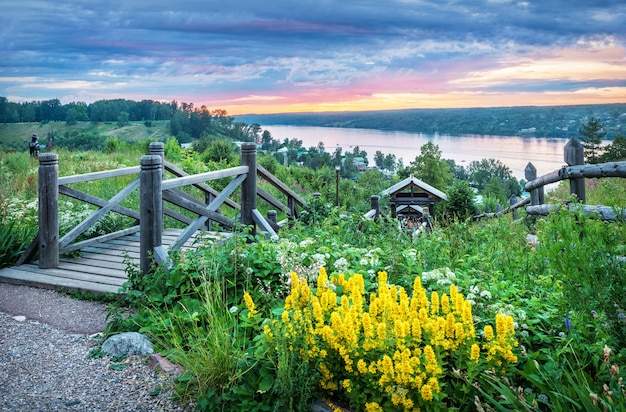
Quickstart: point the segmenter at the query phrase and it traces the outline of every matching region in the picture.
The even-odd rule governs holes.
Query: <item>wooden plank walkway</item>
[[[58,290],[74,290],[94,292],[117,293],[124,282],[128,280],[126,269],[129,263],[139,268],[139,253],[140,249],[139,236],[138,232],[81,249],[79,257],[75,258],[61,256],[59,268],[49,269],[40,269],[37,262],[0,269],[0,282],[5,282]],[[178,229],[166,229],[163,233],[162,239],[163,245],[170,247],[182,231]],[[199,232],[206,241],[216,241],[232,235],[232,233],[210,232]],[[183,249],[194,248],[195,236],[184,245]]]

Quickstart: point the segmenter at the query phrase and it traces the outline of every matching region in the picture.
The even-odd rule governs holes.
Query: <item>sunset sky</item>
[[[227,110],[229,114],[422,108],[619,103],[626,103],[626,2],[622,0],[544,0],[540,1],[476,0],[290,0],[173,1],[153,0],[68,1],[2,0],[0,18],[0,95],[16,102],[59,98],[62,103],[120,98],[186,102]]]

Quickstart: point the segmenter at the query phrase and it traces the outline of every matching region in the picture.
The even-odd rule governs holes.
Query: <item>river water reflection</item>
[[[355,146],[367,152],[370,165],[374,163],[373,156],[378,149],[384,154],[393,154],[407,165],[419,155],[421,146],[429,141],[433,141],[442,152],[442,158],[454,160],[458,165],[467,166],[470,162],[488,158],[498,159],[510,168],[516,178],[523,179],[525,166],[531,161],[536,168],[538,176],[554,171],[564,165],[563,156],[566,139],[554,139],[527,137],[467,135],[431,135],[427,134],[377,130],[294,126],[262,126],[271,133],[273,138],[282,142],[285,138],[302,140],[305,149],[323,142],[326,151],[332,154],[338,146],[344,151],[352,151]]]

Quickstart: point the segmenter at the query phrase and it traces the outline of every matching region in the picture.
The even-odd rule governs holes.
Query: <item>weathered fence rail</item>
[[[626,178],[626,161],[595,164],[584,164],[584,147],[576,138],[572,138],[564,147],[564,159],[567,165],[557,170],[528,181],[524,189],[530,192],[530,205],[526,207],[526,213],[533,215],[546,215],[556,210],[560,210],[564,205],[544,205],[543,196],[538,195],[543,191],[543,186],[565,180],[570,180],[570,193],[576,196],[579,203],[570,203],[567,207],[571,210],[581,211],[585,213],[596,213],[604,220],[612,221],[626,218],[626,211],[617,212],[614,208],[600,205],[594,206],[583,205],[586,201],[585,178]]]
[[[571,138],[564,148],[564,160],[568,165],[559,169],[538,177],[536,167],[530,161],[525,169],[525,177],[527,181],[524,188],[530,195],[518,201],[514,195],[510,199],[510,206],[503,210],[492,213],[485,213],[474,216],[474,219],[489,217],[498,217],[510,212],[517,213],[517,209],[524,206],[527,213],[533,215],[546,215],[563,207],[562,205],[545,205],[544,186],[566,180],[570,180],[570,193],[576,196],[580,203],[585,203],[586,199],[585,186],[585,178],[606,178],[611,177],[626,178],[626,161],[596,164],[584,164],[584,146],[575,138]],[[609,221],[626,218],[626,212],[616,212],[613,208],[601,205],[595,206],[582,206],[570,203],[567,207],[571,210],[581,211],[585,213],[596,213],[603,219]],[[518,218],[514,214],[514,219]]]
[[[237,221],[222,214],[219,209],[226,205],[238,214],[240,223],[256,235],[257,225],[263,233],[269,236],[275,236],[281,225],[298,216],[298,208],[307,205],[304,200],[265,169],[256,164],[256,144],[246,143],[242,145],[241,166],[194,175],[190,175],[171,163],[164,161],[164,143],[157,142],[150,145],[150,154],[142,157],[139,166],[63,177],[58,177],[58,155],[51,152],[39,155],[39,233],[18,261],[18,265],[31,260],[39,251],[39,267],[43,269],[59,267],[59,255],[140,231],[140,270],[146,274],[154,263],[165,263],[169,261],[168,253],[180,249],[196,231],[204,227],[210,230],[210,223],[215,222],[222,228],[235,229]],[[96,206],[97,210],[59,239],[58,202],[60,194]],[[138,174],[136,178],[108,201],[69,187],[67,185]],[[108,212],[114,212],[131,218],[135,222],[131,227],[101,236],[77,242],[75,240]],[[164,216],[168,216],[187,225],[168,250],[162,244]],[[277,222],[277,211],[270,210],[266,219],[256,208],[257,196],[288,215],[284,222]],[[287,198],[285,204],[257,186],[257,174]],[[121,202],[139,188],[139,211],[122,206]],[[205,183],[213,180],[232,178],[229,184],[220,192]],[[200,200],[182,190],[183,186],[192,186],[204,193],[204,199]],[[164,206],[165,202],[196,215],[196,219]],[[241,203],[234,202],[230,197],[239,188],[241,193]],[[164,179],[165,172],[172,174],[174,178]]]

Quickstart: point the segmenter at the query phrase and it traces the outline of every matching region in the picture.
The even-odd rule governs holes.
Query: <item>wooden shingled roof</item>
[[[407,178],[390,187],[382,192],[380,193],[384,196],[389,195],[393,197],[399,193],[403,192],[413,187],[415,187],[428,194],[440,200],[448,200],[446,194],[439,190],[418,179],[412,175]]]

